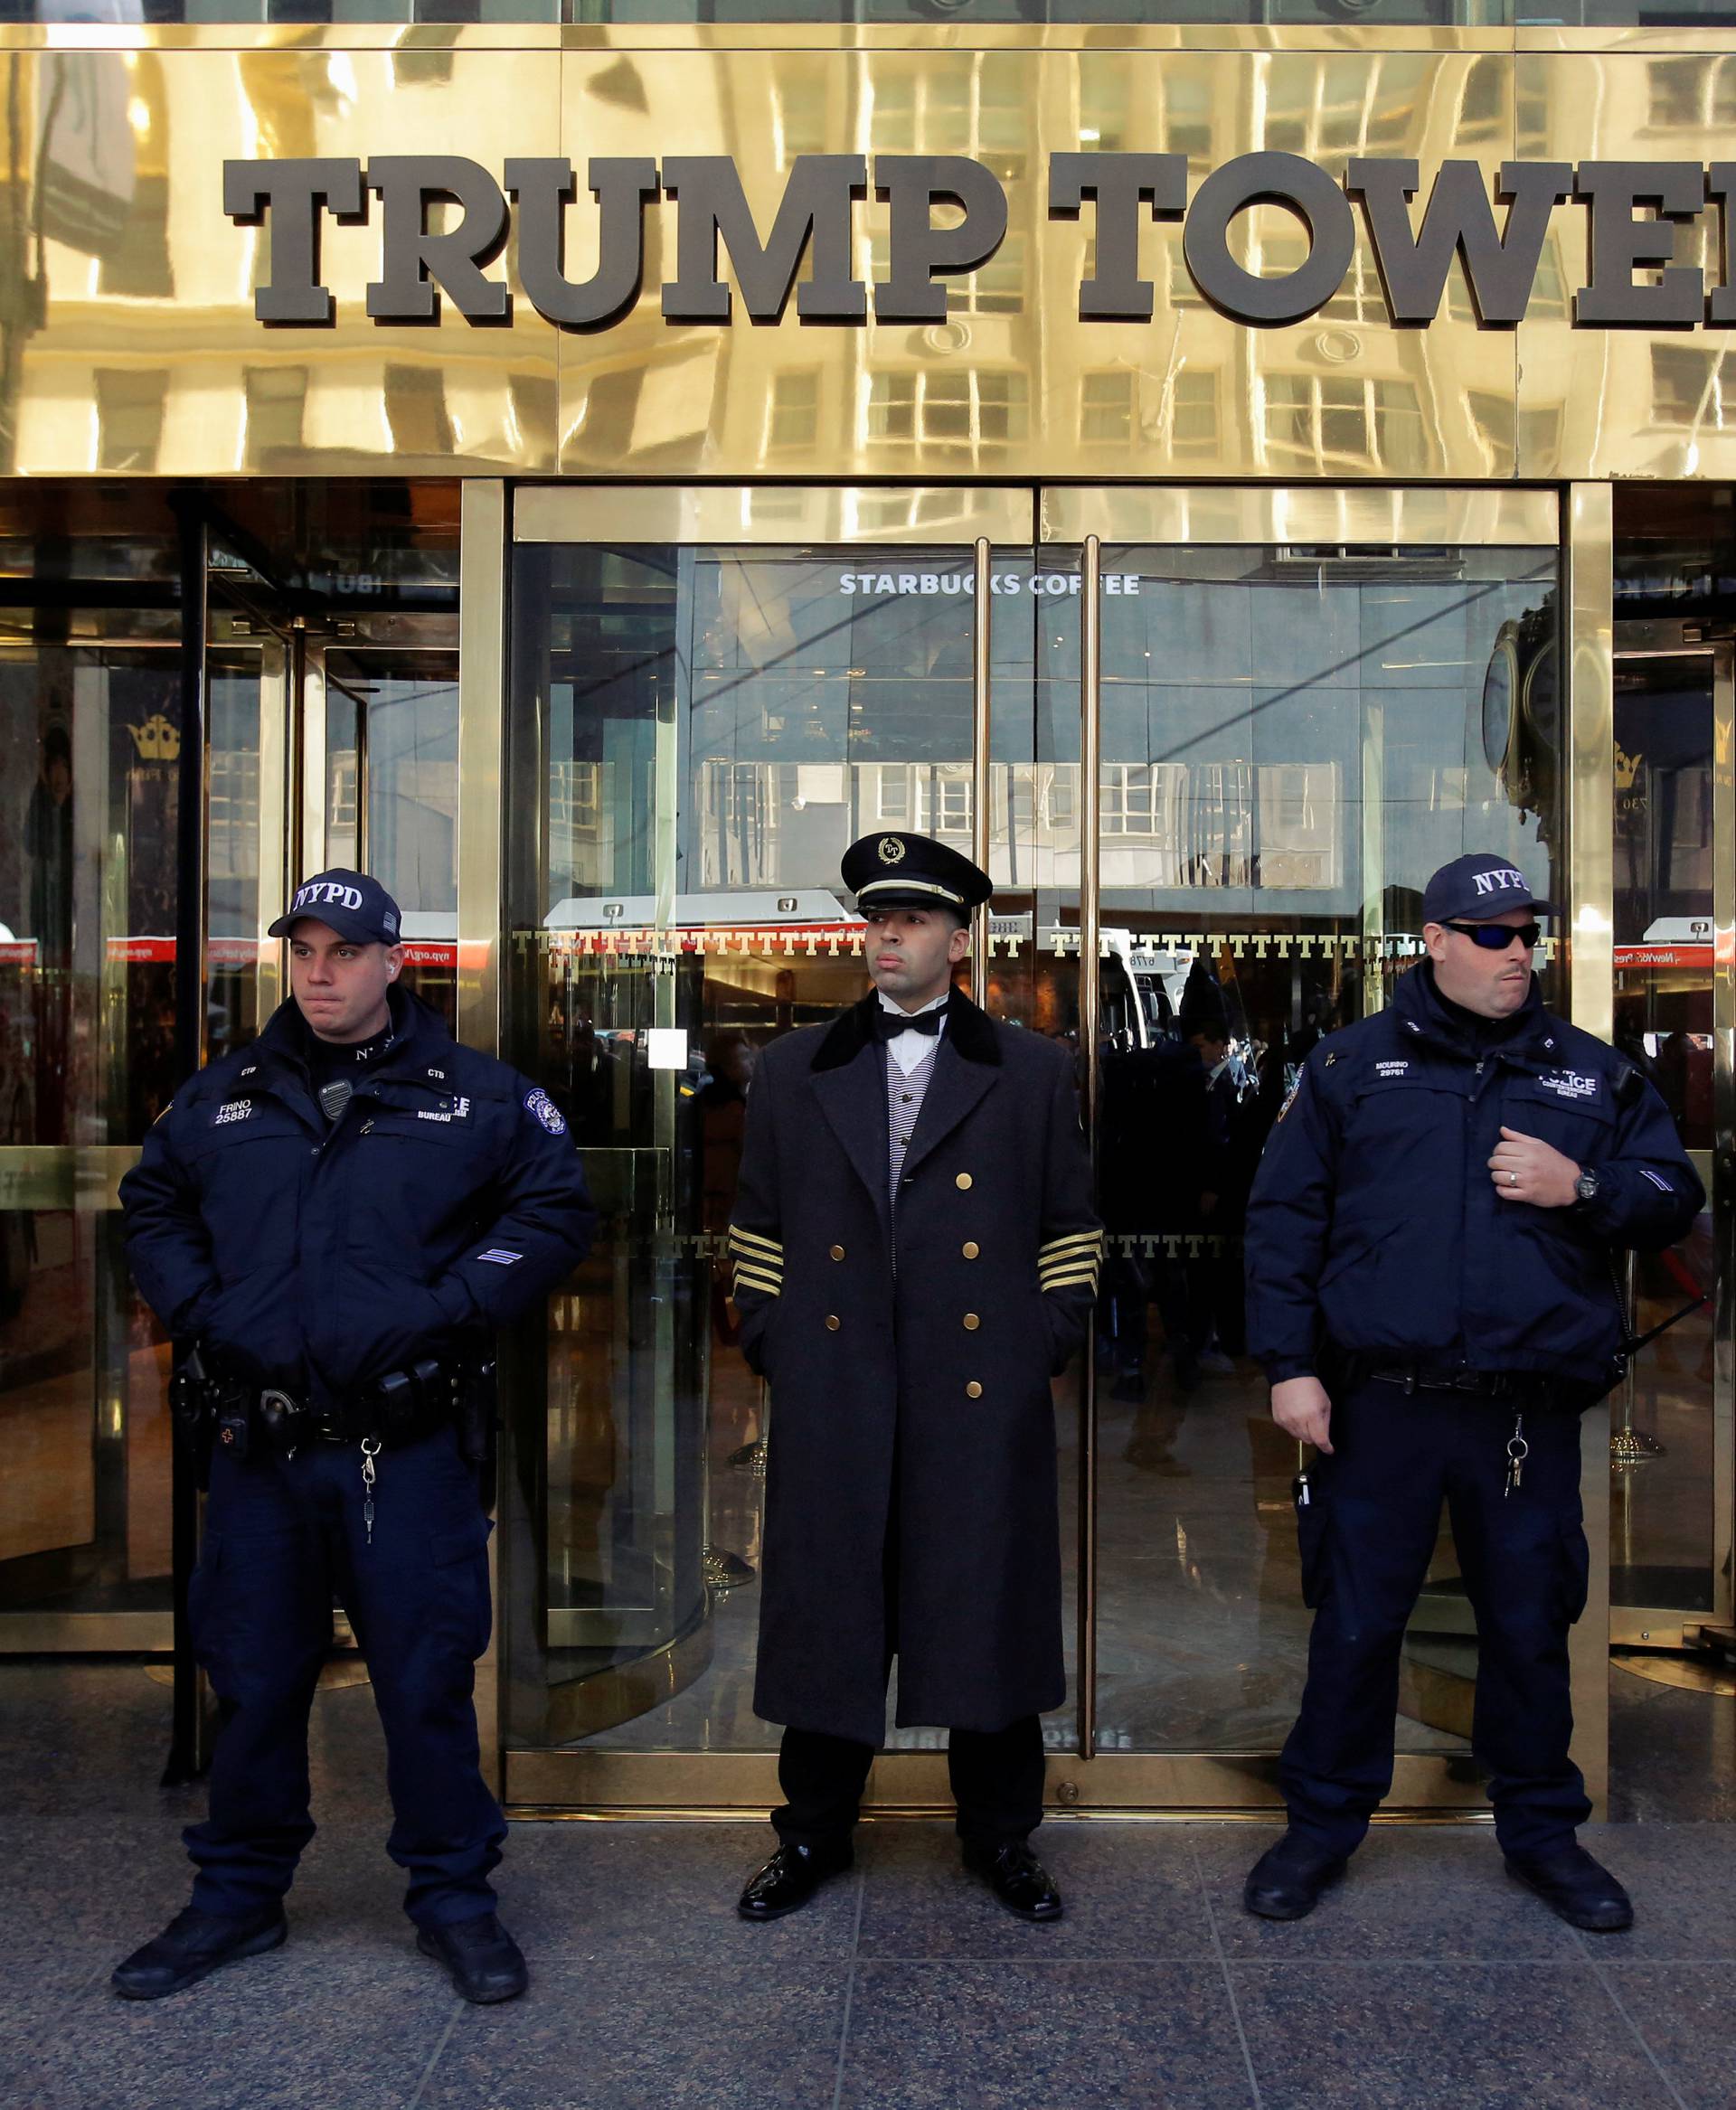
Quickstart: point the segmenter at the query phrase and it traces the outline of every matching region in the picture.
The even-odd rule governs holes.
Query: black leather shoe
[[[111,1985],[119,1995],[131,2000],[158,1999],[190,1986],[225,1964],[274,1949],[287,1938],[287,1924],[280,1906],[275,1904],[264,1911],[242,1917],[213,1915],[188,1906],[159,1935],[129,1955],[111,1974]]]
[[[1268,1850],[1247,1877],[1243,1896],[1245,1908],[1255,1916],[1288,1922],[1305,1917],[1315,1908],[1324,1889],[1344,1871],[1345,1860],[1320,1848],[1292,1831]]]
[[[420,1928],[416,1944],[421,1953],[445,1964],[458,1992],[467,2001],[478,2004],[494,2004],[520,1996],[528,1986],[528,1970],[522,1952],[492,1911],[465,1920]]]
[[[1507,1872],[1528,1886],[1566,1922],[1586,1931],[1614,1932],[1630,1927],[1634,1917],[1631,1901],[1622,1884],[1576,1842],[1543,1854],[1509,1854],[1505,1858]]]
[[[1014,1841],[993,1846],[966,1844],[964,1851],[965,1868],[983,1878],[999,1902],[1009,1911],[1028,1921],[1040,1924],[1059,1920],[1065,1907],[1057,1887],[1025,1841]]]
[[[757,1871],[741,1894],[737,1907],[740,1916],[751,1922],[767,1923],[807,1905],[823,1881],[851,1868],[854,1860],[853,1848],[847,1843],[831,1848],[786,1843]]]

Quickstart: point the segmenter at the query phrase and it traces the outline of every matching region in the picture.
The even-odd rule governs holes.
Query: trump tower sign
[[[675,274],[661,283],[661,314],[670,325],[729,324],[736,308],[723,259],[751,323],[778,323],[792,299],[800,324],[933,323],[948,315],[947,284],[986,266],[1007,236],[1008,193],[986,162],[960,155],[798,154],[769,223],[752,210],[731,155],[592,157],[582,177],[596,226],[597,268],[577,282],[564,269],[568,220],[579,209],[580,175],[568,157],[506,158],[498,174],[460,155],[226,161],[222,209],[235,223],[265,228],[269,268],[254,297],[258,321],[291,328],[333,323],[336,302],[320,276],[322,223],[378,224],[379,275],[365,287],[366,316],[380,325],[436,322],[442,297],[472,325],[509,323],[514,297],[495,265],[516,221],[518,278],[526,298],[547,321],[570,331],[604,331],[632,309],[644,290],[646,208],[673,202]],[[1092,269],[1077,286],[1080,320],[1141,323],[1154,316],[1154,280],[1140,275],[1139,229],[1145,221],[1177,227],[1186,271],[1202,299],[1237,324],[1269,328],[1306,321],[1335,297],[1353,261],[1361,213],[1392,325],[1422,327],[1435,320],[1457,253],[1482,328],[1511,328],[1524,320],[1544,243],[1557,213],[1582,215],[1585,272],[1571,303],[1575,327],[1675,329],[1736,325],[1731,205],[1736,162],[1509,160],[1491,181],[1476,161],[1444,160],[1425,182],[1414,158],[1351,158],[1336,170],[1288,152],[1257,151],[1223,160],[1191,189],[1187,156],[1166,153],[1057,153],[1048,157],[1047,217],[1093,221]],[[1260,204],[1284,208],[1307,231],[1302,261],[1278,276],[1251,271],[1233,254],[1232,223]],[[854,274],[858,212],[871,195],[888,208],[887,275],[869,282]],[[1720,279],[1674,259],[1678,229],[1712,214]]]

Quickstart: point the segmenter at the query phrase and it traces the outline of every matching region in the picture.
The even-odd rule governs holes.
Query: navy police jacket
[[[1602,1041],[1545,1010],[1533,980],[1526,1005],[1509,1022],[1484,1026],[1439,999],[1427,962],[1398,981],[1390,1008],[1324,1039],[1311,1052],[1268,1143],[1252,1191],[1246,1229],[1249,1342],[1271,1382],[1316,1372],[1324,1344],[1393,1362],[1506,1372],[1544,1372],[1599,1396],[1616,1381],[1624,1328],[1611,1248],[1662,1248],[1684,1235],[1705,1197],[1661,1097],[1631,1063]],[[1595,1201],[1552,1210],[1499,1199],[1487,1165],[1504,1126],[1543,1140],[1599,1176]]]
[[[128,1257],[141,1292],[174,1336],[202,1341],[216,1369],[304,1391],[330,1405],[357,1385],[480,1336],[533,1307],[587,1250],[595,1220],[576,1148],[553,1102],[506,1065],[456,1043],[435,1014],[407,991],[393,989],[390,1000],[398,1039],[362,1075],[341,1122],[329,1124],[316,1099],[306,1056],[307,1031],[293,1001],[283,1003],[254,1042],[209,1066],[183,1088],[146,1136],[138,1163],[120,1184]]]

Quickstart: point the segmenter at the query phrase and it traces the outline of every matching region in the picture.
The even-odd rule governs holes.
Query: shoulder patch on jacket
[[[566,1134],[567,1125],[563,1116],[544,1090],[540,1088],[531,1090],[524,1101],[524,1109],[534,1116],[550,1135],[559,1136]]]

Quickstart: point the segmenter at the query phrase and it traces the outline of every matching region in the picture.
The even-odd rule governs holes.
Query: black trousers
[[[948,1768],[959,1836],[971,1844],[992,1847],[1027,1837],[1042,1821],[1044,1752],[1040,1719],[1032,1714],[992,1733],[954,1728],[949,1731]],[[874,1746],[790,1727],[784,1731],[779,1756],[779,1785],[787,1800],[770,1817],[782,1842],[822,1846],[842,1841],[859,1819],[862,1794],[875,1753]]]
[[[1568,1754],[1572,1729],[1568,1633],[1585,1605],[1588,1559],[1580,1497],[1580,1436],[1578,1416],[1561,1410],[1526,1410],[1522,1431],[1529,1447],[1519,1488],[1507,1493],[1507,1447],[1516,1419],[1513,1403],[1454,1393],[1417,1391],[1375,1379],[1335,1395],[1331,1427],[1334,1454],[1311,1467],[1312,1500],[1298,1514],[1305,1601],[1316,1607],[1303,1707],[1280,1758],[1280,1777],[1293,1827],[1337,1855],[1353,1851],[1392,1783],[1402,1639],[1436,1546],[1444,1500],[1477,1629],[1478,1654],[1473,1726],[1473,1753],[1487,1769],[1498,1841],[1507,1852],[1546,1851],[1567,1843],[1590,1813],[1580,1774]]]

